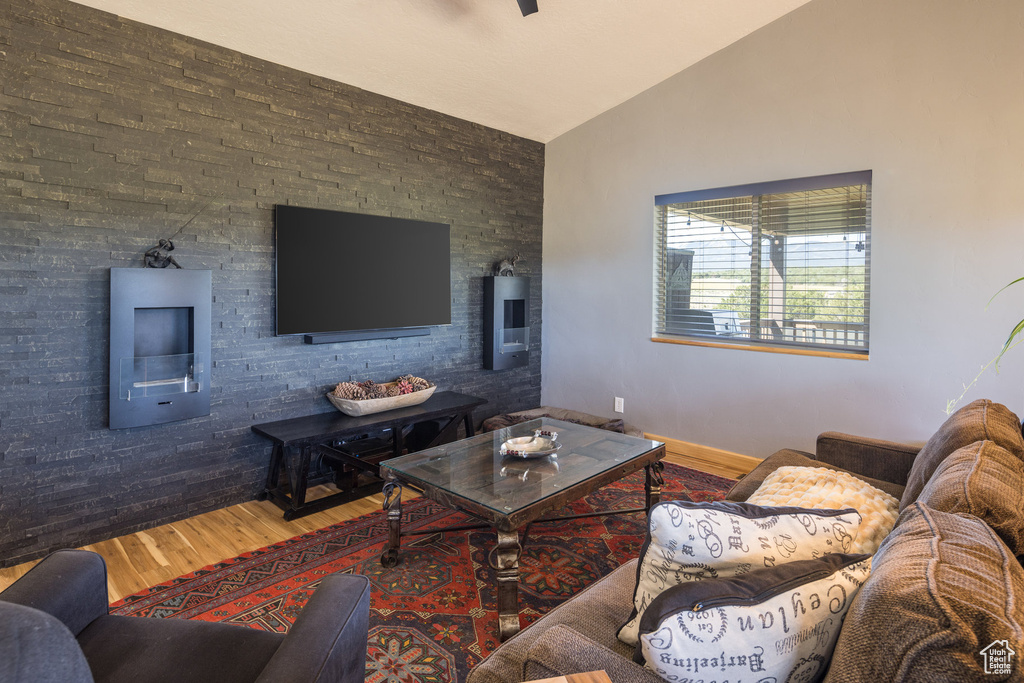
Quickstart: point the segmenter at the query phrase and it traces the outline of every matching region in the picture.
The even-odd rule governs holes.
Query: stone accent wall
[[[333,410],[323,395],[335,383],[349,378],[387,380],[407,371],[490,401],[476,417],[540,405],[541,252],[544,148],[541,144],[61,0],[6,0],[0,20],[0,361],[0,566],[15,564],[59,547],[83,545],[251,499],[263,485],[270,445],[250,432],[250,424]],[[420,338],[311,346],[294,337],[274,337],[273,205],[282,203],[447,222],[452,225],[453,324]],[[213,270],[212,408],[210,416],[161,426],[111,432],[107,424],[109,268],[141,266],[143,251],[175,233],[175,256],[184,267]],[[514,249],[523,252],[522,273],[531,276],[532,357],[528,367],[506,372],[482,370],[482,276]],[[384,258],[380,269],[417,267]],[[325,301],[342,293],[322,292]]]

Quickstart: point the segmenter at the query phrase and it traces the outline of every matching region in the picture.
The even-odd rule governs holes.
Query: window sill
[[[713,348],[730,349],[792,355],[810,356],[865,361],[869,360],[869,355],[856,353],[831,351],[803,348],[788,348],[784,347],[749,344],[712,342],[693,339],[662,337],[652,337],[651,341],[655,342]]]

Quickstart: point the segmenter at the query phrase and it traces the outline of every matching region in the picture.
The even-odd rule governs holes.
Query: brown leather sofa
[[[978,400],[953,414],[923,447],[829,432],[819,435],[814,454],[785,449],[772,455],[733,487],[726,499],[744,501],[774,469],[786,465],[825,467],[847,471],[900,499],[900,519],[873,558],[872,574],[859,591],[846,616],[825,683],[907,681],[1024,681],[1024,571],[1015,556],[1024,554],[1024,445],[1019,418],[1002,405]],[[630,615],[637,563],[633,559],[550,612],[495,650],[472,671],[467,683],[508,683],[603,669],[615,683],[661,683],[657,675],[632,661],[633,648],[617,640],[616,632]],[[1019,654],[1012,671],[1005,675],[985,674],[985,651],[992,644]]]

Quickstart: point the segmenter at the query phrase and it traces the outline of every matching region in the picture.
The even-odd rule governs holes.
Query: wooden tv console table
[[[380,491],[381,480],[359,486],[357,477],[361,471],[377,477],[379,462],[410,452],[421,450],[456,440],[459,422],[463,422],[467,437],[475,434],[472,411],[487,400],[451,391],[437,392],[422,404],[359,417],[351,417],[336,411],[253,425],[252,431],[273,441],[266,486],[257,499],[270,499],[284,510],[284,520],[290,520]],[[306,497],[312,460],[316,455],[339,469],[335,482],[342,491],[308,502]],[[351,440],[388,431],[391,436],[389,445],[374,439]],[[372,442],[379,447],[359,454],[359,446]]]

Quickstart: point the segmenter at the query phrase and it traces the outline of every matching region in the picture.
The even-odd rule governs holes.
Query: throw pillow
[[[872,575],[851,605],[825,683],[861,683],[865,681],[1021,681],[1021,657],[1024,653],[1024,571],[1006,546],[983,521],[972,516],[939,512],[918,501],[903,511],[893,532],[886,538],[872,560]],[[1003,668],[992,649],[1008,648],[1018,654]],[[1000,675],[985,673],[998,665]]]
[[[1005,406],[982,399],[973,402],[953,413],[923,447],[914,460],[900,504],[901,511],[916,500],[938,466],[945,458],[960,448],[982,440],[990,440],[1024,461],[1024,441],[1022,437],[1020,420]]]
[[[854,508],[861,514],[862,522],[850,550],[855,553],[874,553],[881,541],[892,529],[897,518],[899,501],[894,497],[878,489],[849,473],[822,467],[808,467],[786,466],[779,468],[765,479],[759,488],[747,499],[748,503],[767,506],[780,506],[833,509]]]
[[[1012,454],[990,441],[979,441],[958,450],[941,462],[917,500],[933,509],[945,512],[970,514],[981,519],[997,533],[1015,555],[1024,555],[1024,464]]]
[[[791,561],[816,558],[826,554],[848,552],[862,520],[856,510],[815,510],[799,508],[768,508],[746,503],[720,501],[704,503],[677,500],[660,503],[652,508],[649,515],[648,529],[637,566],[637,580],[630,617],[618,632],[619,640],[636,646],[640,616],[655,597],[671,586],[708,579],[727,578],[744,574],[753,569],[773,566]]]
[[[758,569],[739,577],[671,587],[656,598],[645,612],[640,625],[640,646],[633,656],[668,681],[701,680],[818,681],[827,669],[847,609],[870,573],[869,555],[832,554],[815,560],[796,561],[768,569]]]

